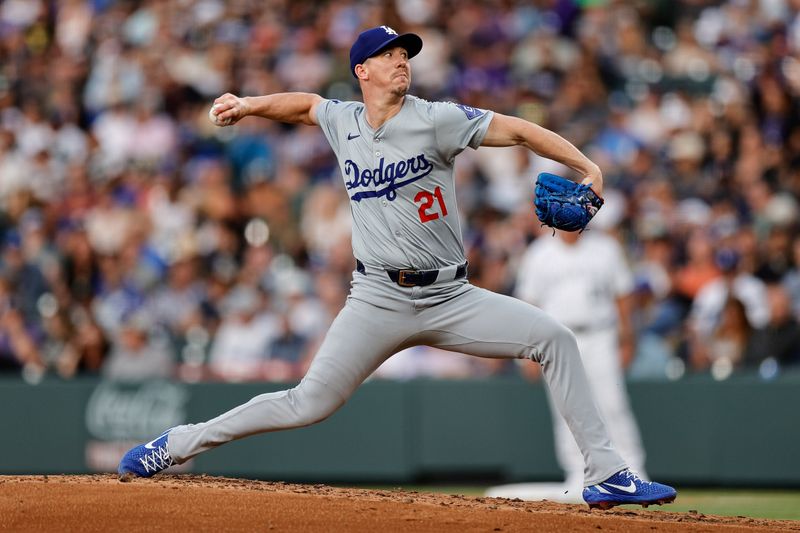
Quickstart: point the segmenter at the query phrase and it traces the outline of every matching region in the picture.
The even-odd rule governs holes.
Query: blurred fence
[[[369,382],[362,387],[345,407],[321,424],[312,427],[247,438],[202,455],[182,467],[182,471],[288,481],[397,483],[427,480],[555,480],[560,474],[554,458],[548,408],[543,387],[512,378],[468,381]],[[648,452],[647,471],[660,480],[686,485],[800,486],[800,428],[797,411],[800,400],[800,375],[785,375],[767,384],[754,377],[736,376],[721,383],[694,376],[675,383],[630,383],[630,394]],[[3,422],[3,437],[0,441],[0,474],[113,472],[121,455],[132,444],[148,440],[170,425],[205,420],[256,395],[283,388],[282,384],[191,384],[156,382],[134,385],[80,379],[68,382],[52,381],[33,386],[16,381],[0,381],[0,412]]]

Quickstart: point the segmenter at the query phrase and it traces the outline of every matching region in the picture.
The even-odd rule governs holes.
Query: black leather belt
[[[445,269],[440,270],[436,269],[432,270],[397,270],[387,269],[385,270],[391,280],[399,285],[404,287],[427,286],[439,281],[447,281],[466,277],[468,268],[468,263],[457,266],[452,272],[440,279],[440,272]],[[360,260],[356,260],[357,271],[363,274],[366,270],[363,264]]]

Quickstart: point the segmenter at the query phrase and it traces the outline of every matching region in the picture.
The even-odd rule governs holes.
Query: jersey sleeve
[[[493,116],[493,112],[450,102],[436,102],[434,106],[434,123],[437,146],[440,151],[449,161],[468,146],[474,149],[478,148],[486,135],[489,125]]]
[[[316,120],[323,132],[335,153],[338,153],[340,135],[337,134],[340,118],[345,110],[346,105],[342,101],[331,99],[325,99],[316,106]]]

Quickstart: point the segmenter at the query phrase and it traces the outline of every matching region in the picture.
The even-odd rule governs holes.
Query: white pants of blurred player
[[[631,409],[625,384],[625,378],[618,351],[618,341],[616,329],[604,328],[591,331],[575,330],[582,359],[594,397],[614,445],[631,470],[638,472],[641,477],[648,478],[645,469],[645,455],[638,426]],[[564,482],[523,483],[498,486],[488,489],[486,495],[492,497],[517,498],[533,501],[546,500],[567,503],[582,503],[583,476],[584,462],[581,454],[563,419],[551,406],[556,458],[565,475]]]

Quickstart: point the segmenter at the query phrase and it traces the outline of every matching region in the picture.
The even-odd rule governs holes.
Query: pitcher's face
[[[367,59],[363,65],[368,76],[368,81],[378,87],[384,87],[394,95],[403,96],[408,92],[410,86],[411,70],[407,51],[400,46],[386,49],[378,54]]]

